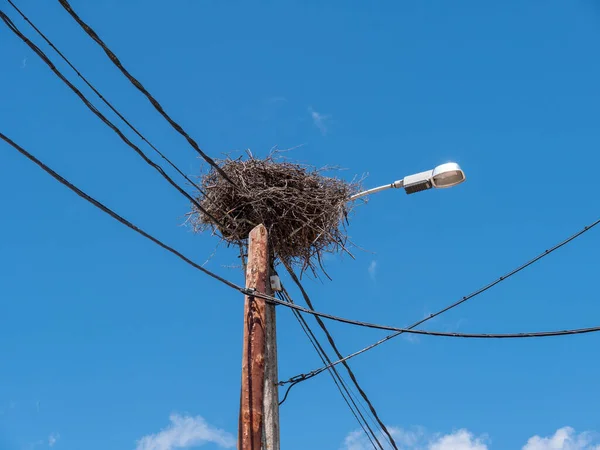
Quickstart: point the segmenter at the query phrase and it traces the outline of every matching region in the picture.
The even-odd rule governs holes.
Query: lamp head
[[[448,163],[437,166],[435,169],[408,176],[394,183],[394,187],[403,187],[408,195],[433,188],[447,188],[455,186],[465,181],[465,174],[457,163]]]
[[[447,163],[438,166],[433,170],[431,180],[433,187],[438,188],[446,188],[455,186],[465,181],[466,177],[460,166],[456,163]]]

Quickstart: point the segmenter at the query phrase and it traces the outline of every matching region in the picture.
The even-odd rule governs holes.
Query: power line
[[[441,337],[483,339],[537,338],[584,334],[600,331],[600,326],[584,328],[538,332],[504,333],[456,333],[409,329],[377,324],[349,319],[309,309],[296,304],[291,304],[269,295],[258,292],[254,289],[242,287],[220,276],[196,263],[178,251],[152,236],[81,190],[39,160],[5,135],[0,132],[0,138],[36,164],[55,179],[98,208],[120,222],[176,256],[196,269],[234,289],[246,295],[263,299],[271,303],[330,320],[363,327],[421,335]],[[586,230],[600,224],[600,219],[584,229]]]
[[[84,94],[67,79],[56,67],[44,52],[38,47],[21,32],[4,12],[0,10],[0,17],[11,31],[30,47],[48,66],[80,99],[96,116],[110,128],[131,148],[148,164],[156,170],[176,189],[198,208],[201,212],[205,214],[220,225],[220,221],[214,217],[200,205],[198,201],[191,196],[180,186],[163,170],[161,166],[152,161],[139,147],[134,144],[105,116],[86,98]]]
[[[111,104],[71,62],[36,25],[14,4],[12,0],[8,0],[8,2],[17,12],[37,33],[69,66],[88,87],[99,97],[101,101],[111,109],[133,132],[145,142],[160,156],[175,170],[198,190],[201,194],[205,195],[202,189],[184,173],[168,158],[160,151],[136,128]]]
[[[300,312],[292,310],[303,330],[311,342],[311,343],[319,355],[319,356],[322,361],[326,360],[330,363],[332,362],[308,324],[306,320]],[[367,416],[372,415],[363,405],[344,381],[339,372],[335,371],[331,371],[332,377],[337,376],[344,388],[344,389],[348,394],[352,403],[356,406],[356,402]],[[290,303],[294,303],[286,289],[282,286],[283,291],[279,297]],[[374,418],[368,417],[373,425],[380,430],[382,437],[384,433],[380,426],[376,422]],[[376,434],[372,433],[373,438],[379,445],[379,441]],[[289,392],[289,388],[286,392],[286,397]],[[361,413],[360,415],[364,420],[364,417]],[[371,427],[367,428],[372,432]]]
[[[78,16],[66,0],[58,0],[63,7],[88,35],[101,47],[112,62],[138,90],[144,94],[154,107],[169,123],[176,131],[182,135],[200,156],[218,172],[224,178],[234,185],[235,184],[227,175],[217,163],[202,151],[196,141],[189,136],[180,125],[169,116],[161,105],[146,89],[122,64],[116,55],[108,47],[93,29]]]
[[[406,330],[411,330],[424,323],[452,309],[481,294],[518,273],[571,242],[593,228],[600,223],[599,219],[550,248],[484,286],[463,297],[459,300],[436,312],[410,325]],[[330,365],[335,366],[376,347],[385,342],[405,332],[406,331],[398,331],[366,347],[334,362]],[[287,381],[305,380],[314,377],[328,368],[327,365],[306,374],[301,374],[291,378]],[[542,337],[540,336],[532,336],[533,333],[529,333],[530,336],[521,336],[524,337]],[[506,336],[504,337],[516,337],[518,336]]]
[[[383,432],[387,437],[390,443],[395,450],[399,450],[391,434],[379,416],[374,406],[363,389],[361,387],[354,373],[346,361],[341,364],[343,364],[350,378],[369,408],[373,416],[381,428]],[[292,279],[300,290],[310,310],[315,311],[311,300],[300,281],[290,266],[284,261],[282,261]],[[322,319],[317,315],[315,315],[315,319],[325,334],[330,344],[338,358],[342,359],[343,357],[336,344],[331,334]]]
[[[329,370],[333,380],[342,397],[374,448],[384,449],[362,414],[358,409],[356,403],[352,397],[347,386],[335,367],[331,367]],[[294,315],[323,363],[327,365],[327,361],[332,362],[306,321],[300,312],[293,310]],[[281,299],[289,303],[294,303],[284,287],[282,292],[278,294]],[[283,399],[280,403],[280,405],[284,403],[292,386],[286,391]]]
[[[454,338],[475,339],[503,339],[536,338],[553,337],[571,335],[586,334],[600,331],[600,326],[584,328],[561,330],[538,332],[500,333],[459,333],[409,329],[349,319],[309,309],[296,304],[287,304],[278,299],[265,294],[259,293],[252,289],[244,288],[240,288],[240,291],[246,295],[264,299],[269,302],[280,305],[316,316],[330,320],[357,326],[375,329],[400,332],[419,335]]]
[[[196,269],[234,289],[242,291],[241,287],[210,271],[188,258],[178,251],[164,243],[138,227],[83,191],[60,175],[5,135],[0,132],[0,138],[6,142],[27,158],[33,162],[59,182],[74,192],[85,200],[89,202],[118,221],[179,258]]]

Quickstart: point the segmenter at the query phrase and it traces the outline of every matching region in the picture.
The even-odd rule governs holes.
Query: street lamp
[[[407,194],[411,194],[432,188],[447,188],[455,186],[465,181],[466,177],[460,166],[456,163],[450,162],[451,163],[442,164],[431,170],[407,176],[393,183],[361,192],[350,197],[351,201],[377,192],[392,188],[403,188]]]

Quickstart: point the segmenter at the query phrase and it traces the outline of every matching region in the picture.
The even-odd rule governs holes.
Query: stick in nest
[[[348,217],[353,205],[348,202],[349,197],[360,190],[360,181],[347,182],[337,178],[324,176],[323,172],[332,168],[320,169],[283,160],[273,153],[264,159],[255,158],[251,153],[246,159],[239,158],[218,160],[218,164],[223,171],[235,184],[228,182],[215,168],[200,177],[200,186],[205,195],[199,194],[198,202],[207,212],[220,222],[219,224],[193,206],[189,215],[194,231],[199,232],[211,230],[229,244],[246,245],[247,237],[252,228],[262,223],[268,229],[271,248],[277,258],[291,266],[298,266],[303,271],[309,269],[316,274],[324,254],[346,251],[349,244],[346,228]]]

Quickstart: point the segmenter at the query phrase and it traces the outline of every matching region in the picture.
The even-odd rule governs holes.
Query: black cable
[[[301,381],[299,379],[298,381],[291,383],[288,387],[283,398],[279,403],[279,406],[281,406],[287,399],[290,391],[293,386],[294,386]]]
[[[111,109],[133,132],[145,142],[160,156],[175,170],[183,177],[203,195],[206,195],[201,188],[186,175],[169,159],[161,152],[136,128],[105,98],[71,62],[49,39],[13,2],[12,0],[7,0],[8,2],[17,12],[38,34],[69,66],[88,87],[99,97],[101,101]]]
[[[559,243],[541,253],[490,283],[476,290],[450,305],[410,325],[406,330],[411,330],[424,323],[452,309],[481,294],[518,273],[528,267],[559,249],[598,225],[600,221],[599,219]],[[376,347],[385,342],[405,332],[406,331],[398,331],[370,345],[339,360],[332,363],[333,366],[348,360]],[[289,380],[296,379],[299,377],[303,380],[311,378],[326,370],[329,367],[325,366],[311,372],[293,377]],[[530,338],[535,336],[526,336]]]
[[[374,406],[363,389],[361,387],[354,373],[346,361],[341,364],[343,364],[350,378],[361,396],[366,403],[375,419],[387,437],[390,443],[395,450],[399,450],[393,437],[379,416]],[[315,311],[312,302],[303,286],[291,267],[286,262],[282,261],[283,264],[294,282],[300,290],[310,310]],[[315,319],[325,334],[330,344],[338,358],[342,359],[343,357],[336,344],[331,334],[322,319],[317,315],[315,315]]]
[[[333,381],[342,397],[374,448],[383,450],[383,447],[375,434],[360,411],[349,390],[346,384],[340,375],[336,368],[332,367],[330,371]],[[326,364],[331,361],[304,318],[299,312],[293,310],[295,316],[304,332],[307,336],[322,362]],[[284,289],[280,295],[285,302],[293,303],[292,299]],[[293,384],[286,391],[283,399],[280,403],[280,405],[285,401]]]
[[[344,391],[348,395],[349,401],[346,399],[346,404],[351,403],[356,409],[355,417],[358,415],[364,422],[367,429],[371,434],[372,438],[368,434],[363,426],[363,428],[372,445],[374,445],[373,440],[377,443],[381,450],[383,450],[382,446],[377,436],[368,423],[364,415],[359,410],[360,406],[368,417],[369,413],[364,407],[360,401],[355,396],[336,368],[332,368],[331,375],[335,382],[337,377]],[[292,310],[313,346],[319,355],[323,363],[328,364],[324,361],[331,363],[331,360],[327,354],[307,322],[300,312]],[[283,287],[283,292],[287,298],[286,301],[290,303],[294,303],[287,291]],[[371,419],[371,422],[377,427],[379,426]],[[343,396],[345,394],[340,391]]]
[[[239,291],[244,291],[241,287],[206,269],[191,260],[178,251],[167,245],[138,227],[80,189],[71,183],[5,135],[0,132],[0,138],[13,147],[23,155],[36,164],[55,179],[78,195],[118,221],[181,259],[196,269],[217,280],[226,285]]]
[[[289,304],[271,296],[257,292],[253,289],[239,288],[243,294],[264,299],[268,302],[285,306],[289,308],[319,317],[339,322],[368,328],[400,332],[419,335],[455,338],[480,339],[501,339],[534,338],[553,337],[571,335],[586,334],[600,331],[600,326],[584,328],[539,332],[503,333],[467,333],[445,332],[421,330],[402,328],[349,319],[309,309],[296,304]],[[280,384],[296,381],[293,379]]]
[[[172,179],[159,165],[154,162],[138,147],[134,144],[108,119],[85,97],[83,93],[68,80],[55,66],[44,52],[31,41],[18,29],[7,15],[2,11],[0,11],[0,17],[11,31],[30,47],[48,66],[80,99],[95,115],[111,129],[148,164],[156,170],[176,189],[198,208],[201,212],[205,214],[218,224],[221,222],[215,218],[199,204],[199,202],[191,196]]]
[[[530,332],[497,334],[455,333],[408,329],[376,324],[348,319],[312,310],[296,304],[287,303],[272,296],[258,292],[254,289],[244,288],[206,269],[185,256],[181,253],[145,232],[75,186],[32,155],[5,135],[0,132],[0,138],[36,164],[58,181],[92,204],[123,224],[150,240],[164,249],[175,255],[188,264],[213,278],[246,295],[263,299],[270,303],[282,305],[288,308],[323,318],[353,325],[375,329],[380,329],[419,335],[459,338],[495,339],[512,338],[533,338],[585,334],[600,331],[600,326],[596,327],[540,332]],[[598,220],[584,229],[587,230],[599,224],[600,220]]]
[[[373,447],[383,450],[383,447],[377,436],[368,423],[364,415],[359,411],[359,405],[368,416],[369,414],[365,409],[358,399],[356,399],[349,387],[335,367],[333,367],[330,374],[342,397],[346,403]],[[308,338],[320,359],[325,364],[331,363],[331,360],[323,347],[308,324],[302,313],[292,310],[302,329]],[[283,288],[284,300],[290,303],[294,303],[288,292]],[[289,388],[286,393],[286,397],[289,393]]]
[[[146,89],[136,78],[132,76],[129,72],[122,64],[118,58],[107,46],[92,28],[81,19],[74,11],[69,3],[65,0],[58,0],[63,7],[88,35],[101,47],[112,62],[138,90],[144,94],[154,107],[169,123],[175,130],[181,134],[201,157],[217,171],[224,178],[234,185],[233,182],[216,162],[203,152],[195,141],[185,132],[181,126],[177,123],[168,115],[160,104]]]

